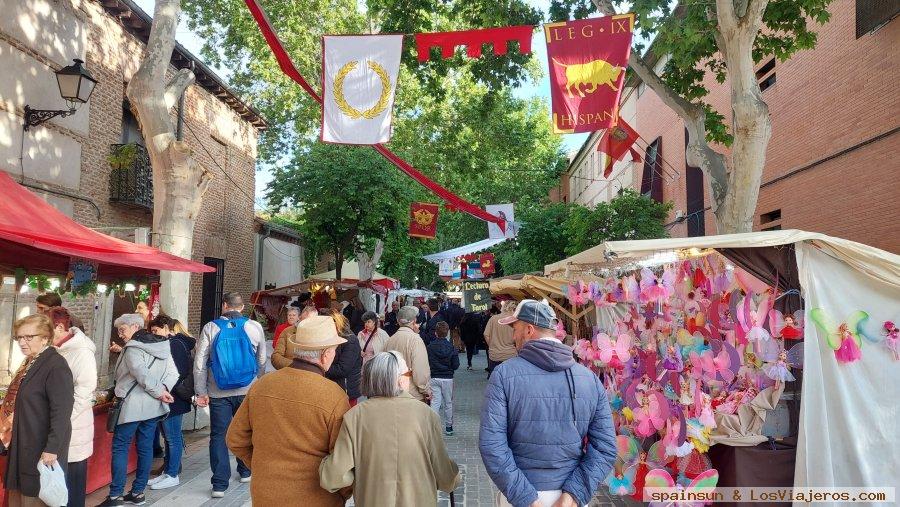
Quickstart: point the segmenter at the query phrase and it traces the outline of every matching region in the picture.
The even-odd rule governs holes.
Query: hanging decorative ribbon
[[[434,193],[449,204],[479,219],[496,224],[505,231],[506,221],[467,201],[428,178],[382,144],[372,145],[375,150],[409,176]],[[259,0],[244,0],[257,23],[266,41],[276,58],[282,71],[301,86],[313,99],[322,104],[322,98],[310,85],[297,70],[276,34],[271,23],[260,5]]]

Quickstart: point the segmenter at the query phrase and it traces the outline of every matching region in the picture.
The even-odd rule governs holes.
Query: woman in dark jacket
[[[347,320],[340,312],[335,311],[326,314],[334,319],[338,334],[348,341],[337,347],[334,361],[325,376],[340,385],[347,393],[351,407],[355,406],[360,395],[360,384],[362,364],[361,348],[358,340],[351,330]]]
[[[0,441],[8,455],[4,483],[9,495],[9,505],[43,505],[37,498],[40,490],[40,477],[37,467],[39,460],[48,466],[64,466],[67,462],[67,456],[71,435],[71,415],[74,402],[74,386],[72,373],[64,358],[50,345],[53,335],[53,326],[48,317],[38,314],[20,319],[14,323],[13,330],[16,341],[26,358],[14,376],[0,410]]]
[[[460,324],[460,335],[466,349],[467,365],[467,370],[472,370],[472,356],[477,354],[478,345],[483,336],[481,313],[470,312],[465,314]]]
[[[183,399],[176,393],[177,389],[173,387],[173,396],[174,400],[169,406],[170,412],[160,423],[164,437],[166,450],[163,471],[160,475],[148,481],[148,485],[152,491],[174,487],[180,484],[179,474],[181,469],[184,444],[182,429],[182,423],[183,415],[190,412],[192,408],[191,398]],[[192,385],[192,373],[193,357],[192,352],[197,341],[181,326],[180,322],[164,314],[160,314],[149,323],[152,334],[168,337],[172,356],[179,375],[176,387],[186,382]]]

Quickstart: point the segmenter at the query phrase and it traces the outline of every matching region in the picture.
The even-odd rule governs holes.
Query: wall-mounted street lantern
[[[69,106],[69,109],[59,110],[49,110],[33,109],[29,106],[25,105],[25,123],[24,127],[26,131],[31,127],[37,126],[57,116],[68,116],[75,113],[79,105],[88,101],[97,82],[83,66],[83,61],[79,59],[73,59],[74,63],[61,69],[55,73],[57,78],[60,94]]]

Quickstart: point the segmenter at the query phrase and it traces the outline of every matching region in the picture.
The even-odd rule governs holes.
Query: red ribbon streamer
[[[496,223],[504,233],[506,224],[504,220],[465,200],[428,178],[382,144],[376,144],[373,148],[402,171],[435,194],[455,207],[475,217],[485,221]],[[322,98],[309,84],[298,71],[275,33],[270,21],[261,7],[258,0],[244,0],[257,23],[266,41],[276,58],[282,71],[301,86],[313,99],[322,104]]]

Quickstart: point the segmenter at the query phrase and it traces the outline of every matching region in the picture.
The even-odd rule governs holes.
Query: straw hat
[[[346,343],[346,339],[340,337],[337,332],[334,320],[331,317],[315,315],[308,318],[298,323],[294,334],[286,336],[289,350],[303,350],[307,351],[327,349],[341,344]]]

